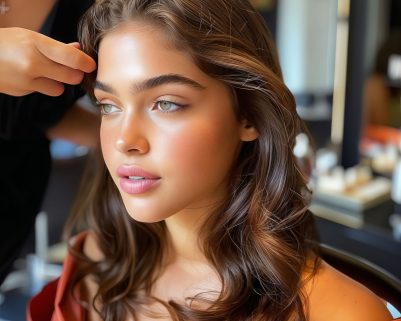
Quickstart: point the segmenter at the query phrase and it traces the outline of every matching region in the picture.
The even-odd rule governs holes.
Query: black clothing
[[[48,180],[51,167],[51,159],[49,149],[49,142],[45,135],[46,129],[57,123],[77,99],[83,95],[82,89],[78,86],[66,85],[64,93],[58,97],[51,97],[37,93],[33,93],[23,97],[15,97],[0,93],[0,220],[0,284],[4,280],[30,231],[36,216],[40,209]],[[94,1],[90,0],[59,0],[47,18],[41,30],[42,33],[62,42],[67,43],[77,41],[77,25],[80,17]]]

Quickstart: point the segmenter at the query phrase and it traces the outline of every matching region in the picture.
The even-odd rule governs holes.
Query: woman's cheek
[[[207,126],[201,126],[193,126],[182,132],[178,132],[173,135],[169,136],[167,141],[162,145],[165,150],[165,153],[169,155],[168,159],[170,159],[182,169],[190,169],[187,174],[196,174],[202,171],[201,166],[209,162],[213,156],[218,138],[212,129]]]
[[[114,139],[113,135],[112,134],[107,125],[102,124],[100,130],[100,139],[102,154],[107,166],[108,166],[108,162],[115,145],[113,141]]]

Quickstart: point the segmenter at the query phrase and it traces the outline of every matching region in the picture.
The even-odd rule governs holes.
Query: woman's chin
[[[166,218],[159,216],[161,215],[156,215],[152,213],[144,213],[143,210],[141,214],[137,214],[139,213],[133,211],[127,210],[127,211],[129,215],[134,221],[142,223],[155,223],[163,221]]]

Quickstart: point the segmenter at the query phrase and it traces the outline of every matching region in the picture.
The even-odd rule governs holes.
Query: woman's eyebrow
[[[131,87],[133,92],[136,93],[142,91],[148,90],[153,88],[159,86],[166,84],[171,84],[173,83],[186,85],[194,88],[204,90],[206,87],[191,79],[181,75],[177,74],[166,74],[162,75],[137,82],[134,82]],[[110,85],[100,81],[96,79],[94,87],[101,90],[112,94],[116,94],[117,90]]]
[[[105,83],[98,80],[96,80],[94,85],[94,89],[99,89],[99,90],[113,94],[116,94],[116,90],[111,86]]]
[[[199,89],[205,89],[205,87],[193,80],[184,76],[177,74],[166,74],[144,80],[133,84],[133,88],[134,92],[147,90],[161,85],[173,83],[181,84],[190,86]]]

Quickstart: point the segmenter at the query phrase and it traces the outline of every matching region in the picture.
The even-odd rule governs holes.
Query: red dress
[[[71,293],[68,286],[74,270],[75,264],[73,257],[71,255],[67,255],[63,265],[63,270],[61,276],[44,287],[41,292],[30,300],[27,307],[27,321],[84,321],[86,318],[86,313],[82,307],[76,302]],[[78,250],[82,249],[83,244],[87,233],[81,233],[76,238],[74,248]],[[79,289],[75,294],[78,299],[79,297]]]

